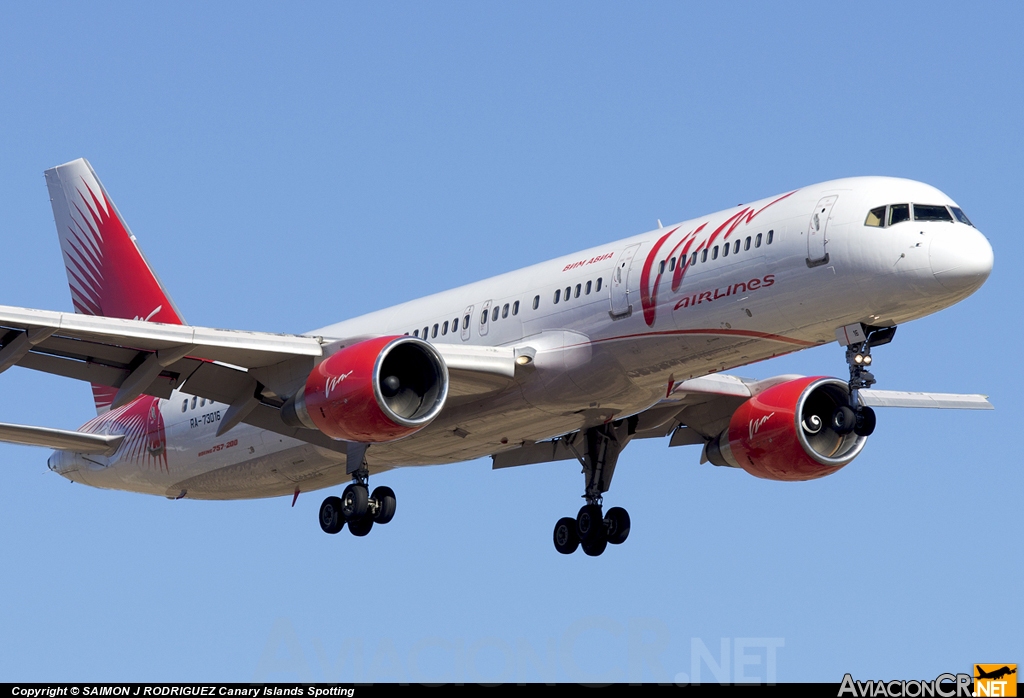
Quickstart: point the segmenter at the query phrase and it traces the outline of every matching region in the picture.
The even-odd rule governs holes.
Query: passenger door
[[[630,302],[630,288],[634,288],[634,295],[636,291],[636,278],[638,274],[632,273],[632,263],[640,244],[635,244],[624,250],[612,274],[610,282],[610,297],[611,307],[610,314],[614,317],[621,317],[630,315],[632,311],[632,306]]]
[[[837,194],[819,199],[808,224],[807,237],[808,250],[806,262],[809,268],[828,263],[829,257],[826,247],[828,241],[827,236],[827,228],[833,206],[838,198]]]

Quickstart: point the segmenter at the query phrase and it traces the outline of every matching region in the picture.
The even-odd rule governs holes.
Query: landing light
[[[523,354],[518,356],[517,356],[515,360],[518,365],[527,365],[531,363],[533,359],[532,357],[528,355]]]
[[[865,362],[865,358],[862,354],[857,354],[854,358],[854,362],[859,365]]]
[[[871,356],[865,356],[863,359],[863,363],[866,365],[870,365],[872,361],[872,360]]]

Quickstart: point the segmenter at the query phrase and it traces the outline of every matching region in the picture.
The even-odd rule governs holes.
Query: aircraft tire
[[[854,430],[856,426],[856,414],[849,406],[841,405],[835,409],[832,415],[830,424],[832,429],[837,433],[841,435],[848,434]]]
[[[570,517],[562,517],[556,524],[553,535],[554,545],[557,551],[562,554],[568,555],[576,551],[580,544],[579,538],[577,532],[577,525],[576,520]]]
[[[319,519],[322,530],[326,533],[333,534],[339,533],[345,523],[345,519],[341,512],[342,506],[342,500],[334,495],[326,498],[321,505],[319,515]]]
[[[342,504],[341,509],[346,521],[352,521],[363,518],[366,514],[368,510],[369,498],[366,486],[359,483],[354,483],[347,486],[344,491],[341,498]]]
[[[872,434],[876,426],[876,416],[874,410],[870,407],[862,407],[857,417],[856,424],[854,431],[858,436],[866,437]]]
[[[381,486],[374,489],[371,497],[377,504],[377,511],[373,518],[375,523],[383,525],[391,521],[396,511],[396,498],[392,489],[385,486]]]
[[[373,519],[370,517],[364,517],[362,518],[348,521],[349,532],[358,537],[366,536],[372,528],[374,523]]]
[[[630,530],[630,518],[627,511],[621,507],[613,507],[608,512],[604,520],[608,543],[615,545],[623,543],[628,537]]]
[[[603,519],[600,506],[593,504],[587,504],[580,509],[576,519],[577,529],[577,533],[581,543],[586,543],[601,537],[604,532]]]
[[[581,547],[586,555],[594,557],[600,556],[606,549],[608,542],[607,537],[603,535],[603,527],[600,527],[602,531],[602,534],[598,535],[596,539],[581,543]]]

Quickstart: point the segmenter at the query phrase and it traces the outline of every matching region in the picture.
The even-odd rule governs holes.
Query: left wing
[[[761,380],[748,379],[726,374],[711,374],[675,384],[663,400],[636,416],[635,432],[629,438],[661,438],[672,435],[668,446],[703,445],[726,429],[733,414],[744,401],[776,385],[800,378],[799,374],[785,374]],[[985,395],[914,392],[865,389],[859,391],[863,405],[874,407],[892,407],[988,410],[995,409]],[[492,456],[494,469],[529,464],[569,460],[579,457],[579,433],[574,433],[549,441],[530,443]]]

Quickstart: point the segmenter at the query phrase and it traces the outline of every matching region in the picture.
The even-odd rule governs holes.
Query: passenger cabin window
[[[438,336],[439,326],[438,324],[434,324],[432,330],[431,338],[435,338]]]
[[[557,289],[555,290],[553,300],[554,304],[558,304],[560,300],[561,290]]]
[[[428,327],[424,327],[422,331],[422,338],[427,340],[428,336],[428,332],[429,328]]]
[[[567,287],[564,291],[564,297],[567,302],[570,299],[571,295],[571,287]]]
[[[510,306],[507,302],[503,307],[502,310],[502,319],[507,318],[509,314]]]
[[[520,305],[520,303],[518,300],[513,303],[512,308],[512,315],[514,316],[518,314]]]
[[[599,292],[601,290],[603,281],[603,277],[597,280],[595,292]]]
[[[449,326],[449,322],[448,321],[444,321],[442,328],[441,334],[443,336],[447,335]]]
[[[487,308],[482,311],[480,322],[481,325],[486,324],[488,319],[488,313],[489,315]]]
[[[728,243],[723,246],[723,257],[727,257],[730,253],[731,243]]]
[[[536,310],[539,308],[540,298],[539,294],[534,298],[533,303],[533,309]]]
[[[719,246],[717,245],[713,247],[712,254],[712,260],[714,260],[718,258],[719,250]]]
[[[418,338],[419,336],[419,330],[417,329],[413,331],[413,336]]]
[[[706,262],[708,257],[708,253],[709,253],[707,249],[704,249],[701,253],[701,261],[702,263]]]
[[[464,316],[463,321],[463,328],[467,331],[468,331],[470,323],[470,315],[468,314]]]
[[[673,271],[675,270],[676,262],[676,257],[672,257],[670,261],[669,267],[669,271]]]
[[[499,316],[500,308],[496,306],[493,308],[492,315],[492,321],[496,321],[497,320]]]
[[[585,295],[589,295],[591,293],[592,289],[592,281],[588,281],[586,284],[585,289]]]
[[[739,252],[740,250],[740,240],[737,239],[734,244],[733,254],[734,253],[735,254]]]
[[[773,230],[769,230],[767,234],[766,244],[770,245],[773,241],[774,232]]]
[[[747,236],[744,242],[744,251],[748,251],[750,249],[751,245],[751,237]]]
[[[953,218],[948,210],[945,206],[913,204],[914,220],[925,221],[945,221],[952,222]]]
[[[183,401],[182,408],[182,413],[186,412],[188,405],[188,400],[187,398]]]
[[[694,251],[692,254],[690,261],[690,265],[692,266],[696,264],[697,260],[698,252]]]
[[[759,248],[761,246],[762,238],[762,234],[758,233],[755,238],[755,245],[754,243],[755,248]]]
[[[889,206],[889,218],[888,225],[894,225],[906,221],[910,219],[909,204],[897,204]]]
[[[579,298],[581,294],[582,285],[581,284],[577,284],[575,288],[574,298]]]
[[[197,402],[198,398],[196,397],[192,397],[191,402],[191,409],[195,409],[197,405]]]
[[[454,333],[458,331],[459,327],[459,320],[460,319],[456,318],[452,321],[452,332]]]
[[[666,263],[663,259],[659,264],[659,274],[664,274],[666,266]]]

